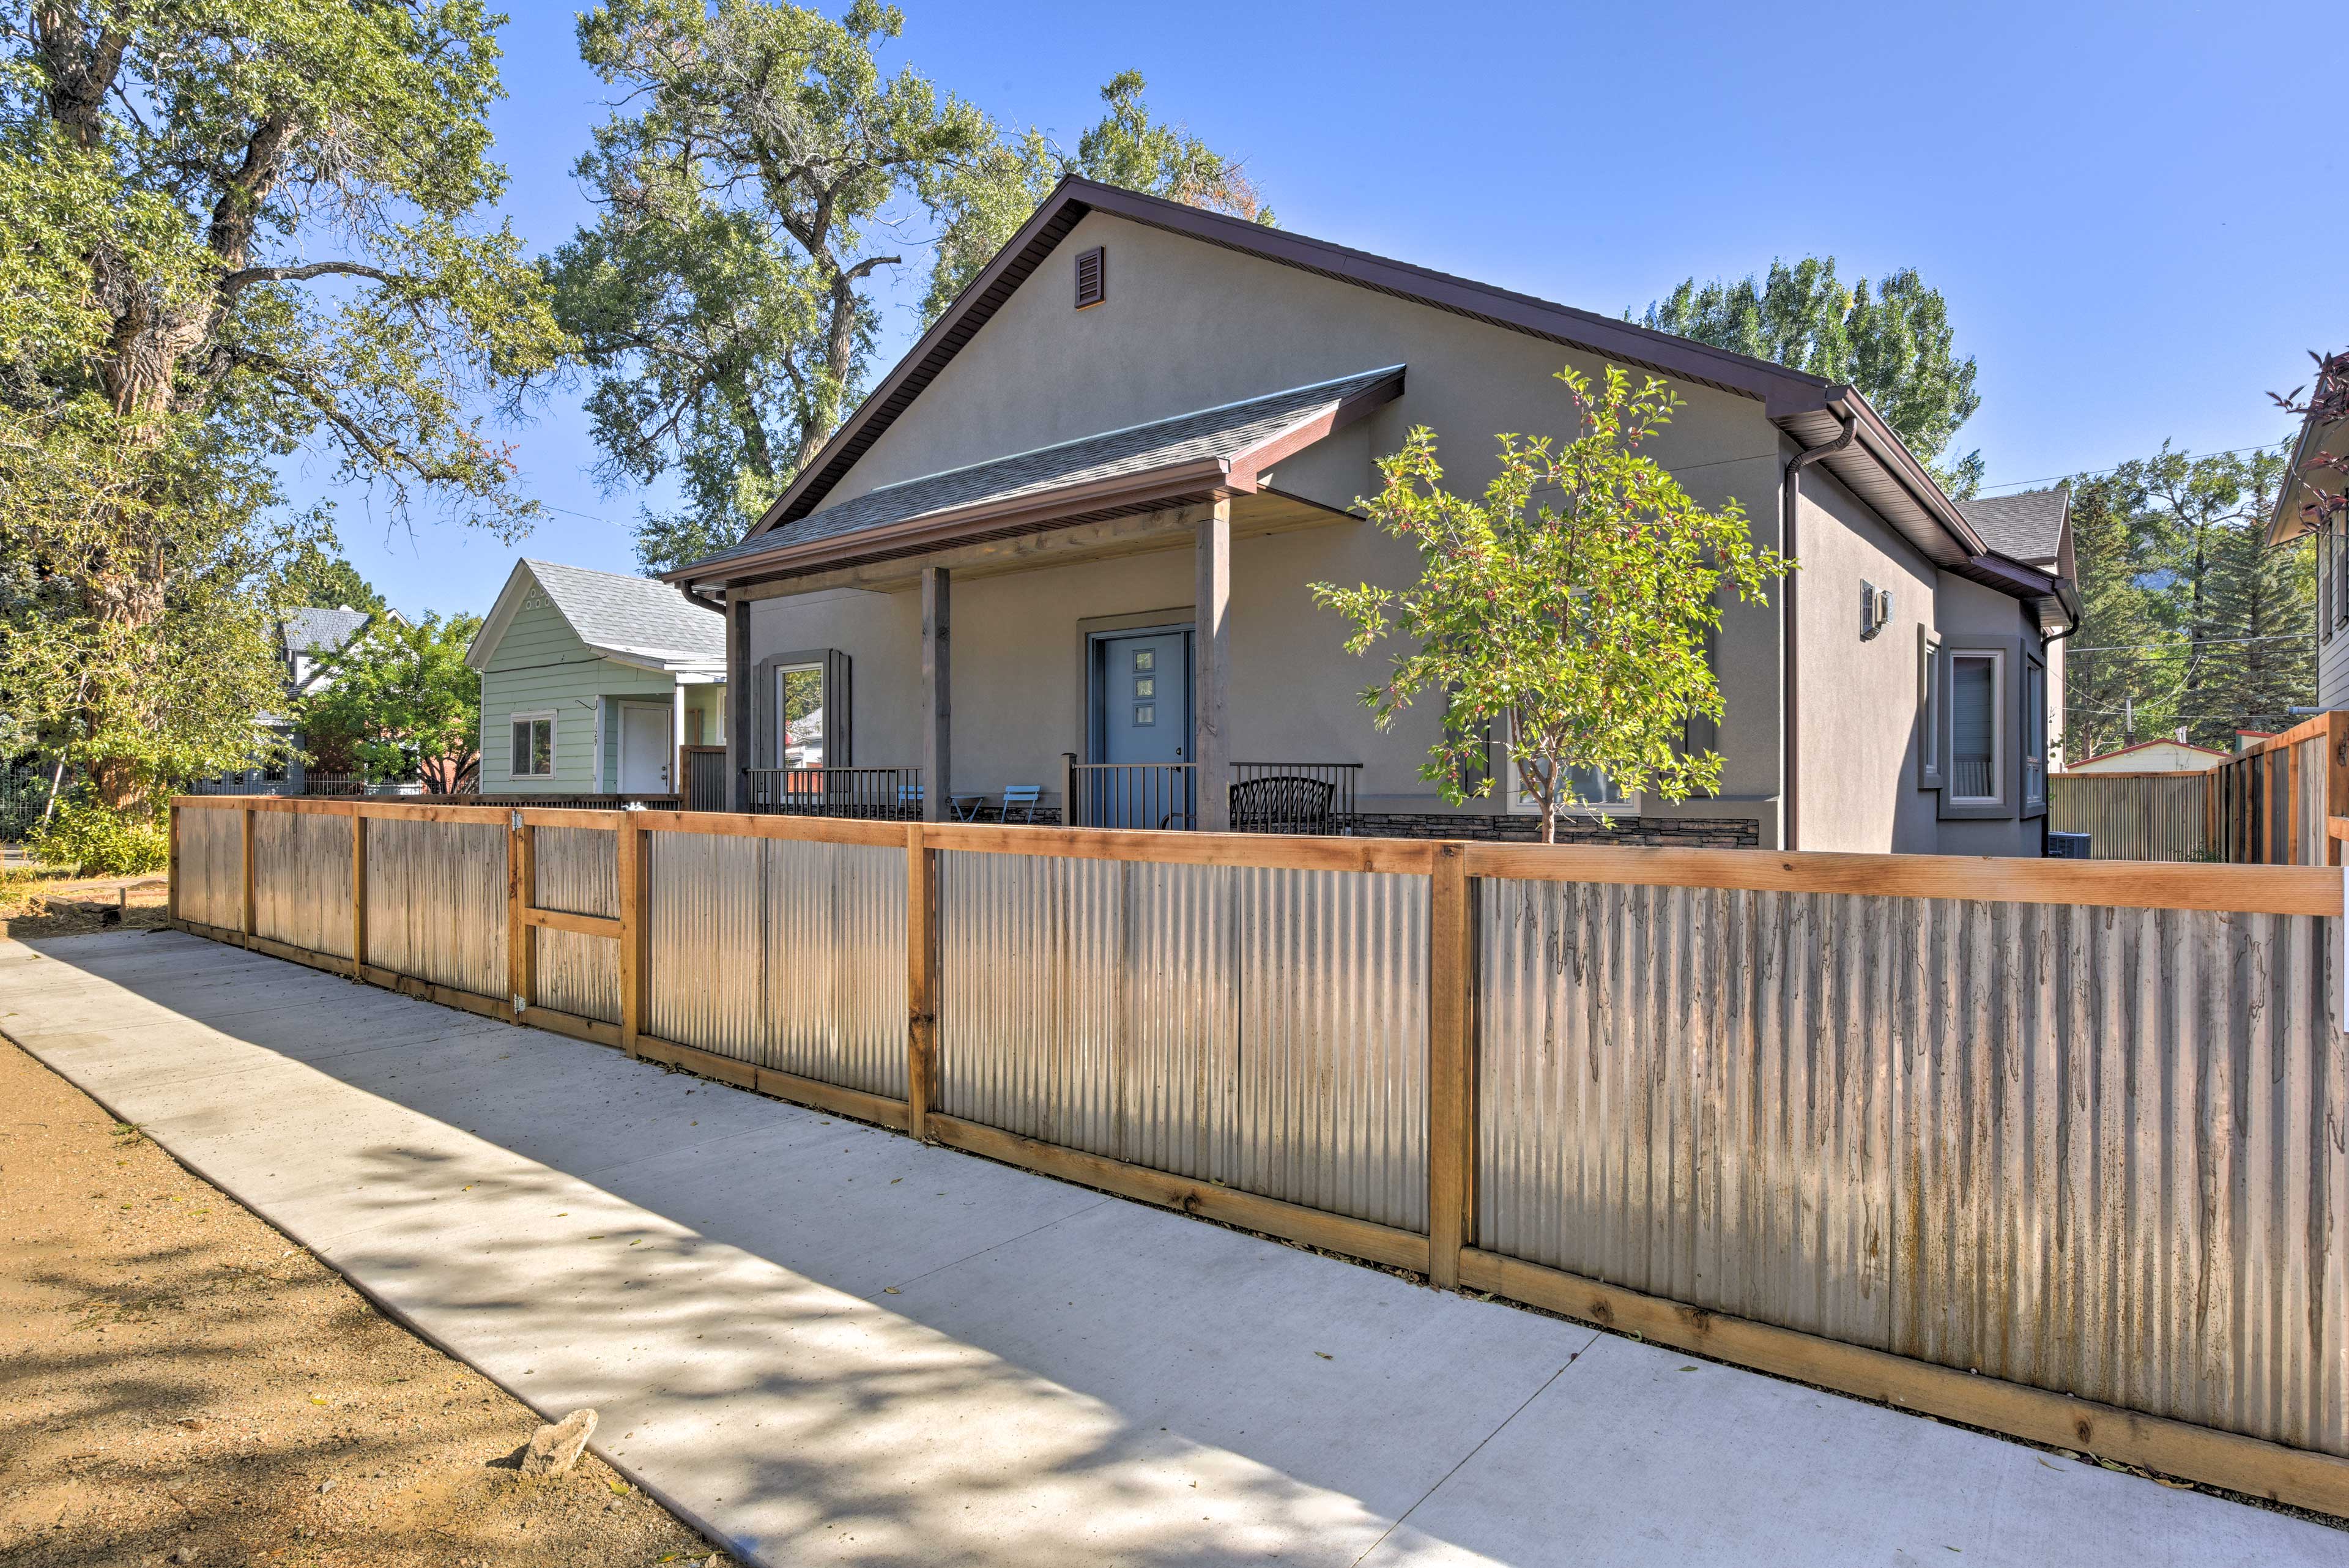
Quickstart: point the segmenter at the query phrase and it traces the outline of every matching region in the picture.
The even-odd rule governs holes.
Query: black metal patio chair
[[[1273,774],[1247,780],[1230,786],[1231,817],[1233,831],[1268,834],[1319,835],[1334,830],[1333,800],[1336,786],[1327,781],[1294,774]]]

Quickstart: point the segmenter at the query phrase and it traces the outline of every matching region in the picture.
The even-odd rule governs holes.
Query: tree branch
[[[381,283],[405,281],[402,277],[367,265],[344,260],[288,266],[254,266],[242,268],[222,277],[217,290],[224,298],[259,282],[302,281],[326,275],[347,275],[367,278]]]

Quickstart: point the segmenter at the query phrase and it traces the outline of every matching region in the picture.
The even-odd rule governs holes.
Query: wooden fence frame
[[[2211,842],[2229,864],[2266,864],[2272,826],[2267,810],[2280,782],[2288,805],[2284,826],[2286,864],[2342,866],[2342,843],[2328,834],[2323,846],[2304,842],[2298,803],[2302,782],[2300,749],[2303,742],[2325,740],[2325,805],[2318,819],[2349,815],[2349,711],[2323,712],[2225,761],[2209,770]]]
[[[621,1049],[626,1054],[1164,1208],[1423,1275],[1432,1285],[1495,1294],[1690,1352],[1951,1420],[2349,1518],[2349,1460],[1940,1366],[1657,1297],[1475,1248],[1477,1054],[1474,1007],[1479,878],[2344,917],[2344,874],[2317,867],[2131,862],[1534,845],[1115,830],[704,813],[403,805],[394,801],[201,796],[174,799],[171,817],[170,923],[181,929],[431,1001]],[[938,1110],[939,948],[938,853],[950,851],[1146,863],[1387,873],[1429,877],[1427,1234],[1341,1216],[972,1124]],[[818,1082],[657,1037],[649,1031],[649,839],[664,832],[901,848],[907,857],[906,1096],[902,1100]],[[367,822],[386,818],[495,826],[507,830],[509,998],[483,997],[381,969],[367,961]],[[353,954],[347,961],[258,936],[254,877],[254,816],[267,812],[347,816],[351,822]],[[535,832],[547,826],[615,832],[619,914],[611,919],[534,907]],[[616,941],[620,1021],[607,1023],[534,1004],[531,931],[541,927]],[[187,920],[181,909],[181,815],[190,810],[241,812],[241,930]]]

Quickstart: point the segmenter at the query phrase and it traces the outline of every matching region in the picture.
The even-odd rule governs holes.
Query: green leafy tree
[[[879,322],[871,280],[905,262],[893,228],[901,203],[941,167],[981,154],[993,140],[987,117],[908,68],[886,77],[876,53],[903,28],[898,9],[857,0],[838,22],[808,8],[749,0],[615,0],[580,18],[577,34],[584,59],[625,98],[575,171],[604,211],[549,263],[561,320],[577,337],[591,383],[586,400],[606,484],[647,484],[673,470],[683,495],[678,511],[639,518],[638,556],[648,570],[685,563],[733,542],[835,428],[862,381]]]
[[[386,600],[334,547],[330,539],[311,538],[304,539],[278,573],[278,601],[286,607],[348,607],[379,616],[389,608]]]
[[[1277,220],[1242,162],[1217,152],[1183,126],[1154,120],[1142,97],[1147,82],[1138,70],[1122,71],[1100,90],[1107,111],[1080,137],[1074,151],[1063,149],[1040,129],[1002,135],[979,157],[942,167],[926,184],[926,194],[945,222],[923,310],[925,323],[935,320],[1034,212],[1060,179],[1073,174],[1272,226]]]
[[[2075,556],[2084,612],[2080,626],[2064,647],[2062,752],[2075,763],[2119,748],[2132,734],[2131,723],[2148,730],[2160,717],[2152,711],[2135,713],[2134,705],[2154,682],[2159,654],[2150,592],[2143,580],[2149,551],[2144,489],[2131,473],[2083,477],[2072,483],[2070,505]]]
[[[1834,258],[1807,257],[1792,265],[1775,260],[1764,276],[1700,284],[1692,276],[1640,317],[1641,325],[1855,385],[1953,496],[1971,496],[1980,486],[1983,467],[1979,451],[1958,454],[1951,450],[1955,433],[1980,407],[1974,360],[1956,356],[1945,300],[1912,269],[1898,270],[1873,286],[1865,277],[1847,286],[1837,278]]]
[[[429,613],[411,625],[381,620],[329,664],[322,689],[302,701],[296,717],[305,731],[347,737],[371,781],[419,776],[436,793],[458,793],[478,778],[477,743],[480,732],[480,678],[463,659],[482,621],[481,617],[463,613],[445,618]]]
[[[1557,812],[1585,797],[1576,780],[1599,774],[1620,788],[1677,799],[1718,786],[1722,758],[1683,744],[1691,718],[1722,719],[1724,703],[1703,650],[1707,633],[1720,626],[1722,588],[1756,601],[1792,562],[1751,544],[1744,514],[1733,499],[1716,513],[1701,508],[1664,467],[1640,451],[1682,401],[1655,378],[1634,392],[1623,372],[1610,366],[1602,389],[1570,368],[1561,371],[1578,423],[1571,438],[1501,436],[1499,471],[1478,500],[1444,491],[1433,431],[1414,428],[1402,450],[1381,461],[1385,488],[1367,504],[1371,521],[1418,549],[1421,576],[1408,589],[1314,584],[1315,599],[1354,623],[1347,649],[1361,655],[1392,633],[1404,641],[1385,680],[1362,693],[1382,730],[1423,691],[1443,694],[1444,732],[1420,771],[1454,805],[1494,786],[1485,771],[1485,733],[1506,725],[1516,785],[1540,805],[1543,841],[1555,842]]]
[[[536,511],[513,487],[511,457],[484,431],[562,348],[541,281],[510,233],[480,221],[502,195],[504,173],[487,158],[486,108],[499,91],[492,18],[470,5],[290,6],[253,0],[0,0],[0,692],[52,742],[86,763],[100,801],[117,811],[150,807],[158,784],[244,763],[256,714],[275,700],[266,591],[274,568],[319,520],[283,517],[272,463],[303,446],[328,459],[336,479],[378,484],[401,517],[417,503],[512,537]]]

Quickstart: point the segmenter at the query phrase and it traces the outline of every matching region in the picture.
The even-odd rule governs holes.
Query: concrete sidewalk
[[[496,1023],[177,934],[112,934],[0,947],[0,1030],[326,1259],[420,1331],[547,1413],[596,1406],[600,1452],[740,1555],[764,1563],[1425,1564],[2341,1563],[2348,1534],[1394,1278],[635,1062],[606,1049]]]

